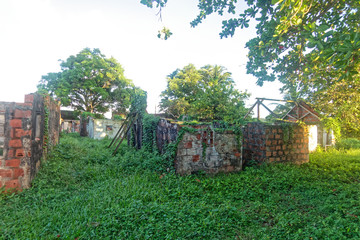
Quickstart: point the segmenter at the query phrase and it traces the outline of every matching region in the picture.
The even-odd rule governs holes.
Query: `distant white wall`
[[[318,139],[317,132],[318,134],[317,125],[308,125],[309,137],[309,152],[315,151],[317,146]]]
[[[113,138],[116,134],[120,128],[123,122],[124,121],[119,120],[101,119],[90,119],[88,133],[89,131],[89,137],[96,139],[102,139],[106,137]]]

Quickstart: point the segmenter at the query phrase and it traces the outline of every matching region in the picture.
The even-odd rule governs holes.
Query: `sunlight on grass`
[[[0,239],[241,239],[360,239],[360,233],[360,189],[360,150],[318,152],[311,154],[310,163],[299,166],[288,164],[265,165],[258,167],[248,167],[242,172],[230,174],[220,174],[215,176],[197,175],[182,177],[166,171],[164,160],[157,154],[133,150],[123,145],[117,156],[113,157],[107,148],[108,140],[99,141],[73,136],[65,136],[54,150],[35,180],[32,188],[17,195],[1,195],[0,200]]]

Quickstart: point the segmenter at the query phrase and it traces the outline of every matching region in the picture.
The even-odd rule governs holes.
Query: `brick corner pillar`
[[[24,102],[27,103],[33,103],[34,99],[34,94],[33,93],[25,95],[25,97]]]

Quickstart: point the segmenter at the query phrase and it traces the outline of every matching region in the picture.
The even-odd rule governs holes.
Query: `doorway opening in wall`
[[[5,114],[1,112],[0,113],[0,159],[4,158],[3,157],[4,149],[5,133]]]

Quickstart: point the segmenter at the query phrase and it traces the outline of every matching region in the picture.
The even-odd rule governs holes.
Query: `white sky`
[[[197,0],[169,0],[167,7],[163,9],[161,23],[156,15],[157,11],[140,4],[140,0],[0,0],[0,101],[14,102],[23,102],[24,95],[36,91],[36,87],[43,74],[60,71],[59,59],[65,60],[71,55],[75,55],[85,47],[98,48],[108,57],[112,56],[116,58],[125,70],[125,76],[133,81],[137,85],[148,92],[148,111],[153,112],[160,99],[159,95],[166,87],[166,76],[178,68],[182,68],[190,63],[199,68],[208,64],[224,66],[232,75],[238,89],[243,91],[247,89],[252,95],[246,106],[253,105],[255,97],[282,98],[278,90],[282,86],[278,83],[267,83],[262,87],[255,86],[256,78],[246,74],[247,51],[244,44],[256,34],[254,29],[238,29],[233,38],[225,39],[220,39],[221,24],[222,18],[216,15],[208,17],[205,22],[194,28],[190,28],[190,23],[197,15]],[[157,38],[157,31],[165,25],[174,33],[171,38],[165,41]]]

